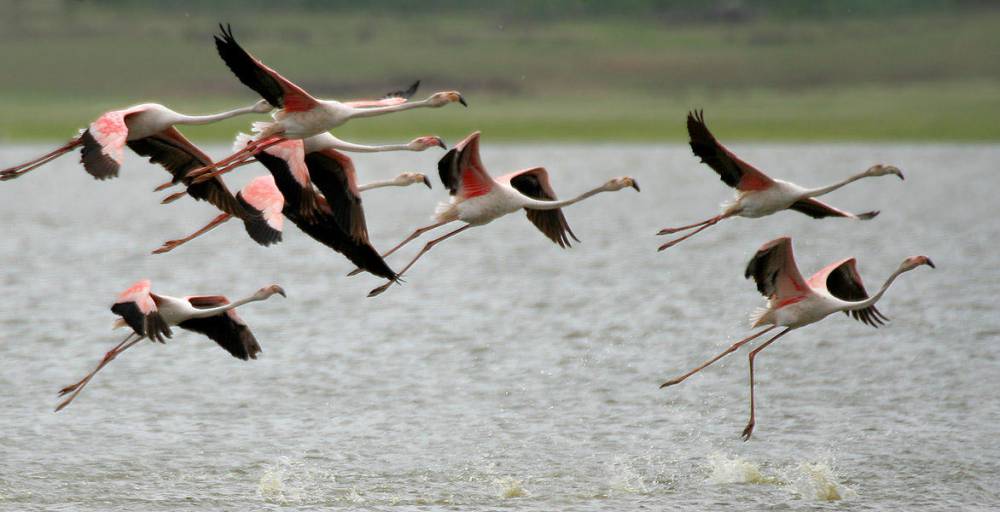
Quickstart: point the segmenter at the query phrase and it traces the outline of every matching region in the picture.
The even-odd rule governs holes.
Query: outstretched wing
[[[89,125],[79,136],[82,143],[81,156],[81,162],[87,172],[97,179],[102,180],[117,177],[121,165],[124,157],[124,147],[129,133],[124,119],[130,112],[126,110],[106,112]]]
[[[277,187],[271,175],[255,177],[237,194],[237,199],[248,214],[243,220],[245,228],[249,236],[260,245],[267,246],[281,241],[284,218],[282,211],[284,207],[284,199]]]
[[[791,239],[787,237],[782,237],[769,242],[763,245],[749,262],[745,272],[745,278],[753,278],[760,293],[770,299],[780,301],[804,296],[809,288],[799,271],[792,250]]]
[[[208,156],[173,127],[169,127],[162,132],[140,139],[127,142],[129,148],[141,156],[148,157],[150,162],[164,167],[173,177],[173,183],[183,182],[187,187],[187,194],[197,200],[207,201],[222,211],[243,219],[245,213],[236,199],[219,177],[197,184],[192,184],[193,179],[185,177],[189,172],[197,168],[211,165],[212,161]]]
[[[833,264],[825,268],[815,275],[820,278],[825,277],[824,285],[831,295],[844,301],[857,302],[868,299],[869,295],[864,286],[856,267],[856,261],[853,257]],[[888,319],[873,305],[865,308],[844,312],[859,321],[876,328],[885,324]]]
[[[853,218],[861,220],[868,220],[878,215],[880,211],[872,211],[856,214],[837,209],[813,198],[805,198],[794,203],[789,208],[814,218],[837,217]]]
[[[546,236],[561,247],[571,247],[570,236],[574,241],[580,242],[570,228],[561,209],[547,210],[537,210],[525,208],[529,220]],[[526,196],[538,200],[555,201],[557,198],[550,184],[547,171],[540,166],[515,173],[504,177],[509,179],[511,186]]]
[[[162,343],[172,336],[171,329],[158,311],[156,296],[151,293],[151,282],[145,279],[137,282],[120,294],[118,298],[111,308],[112,312],[121,316],[126,323],[137,334]]]
[[[249,328],[236,313],[234,308],[222,313],[210,317],[190,319],[178,324],[181,328],[203,334],[210,338],[235,357],[244,360],[255,359],[261,348]],[[230,303],[225,296],[193,296],[186,298],[193,307],[201,309],[219,307]]]
[[[483,167],[479,154],[479,144],[480,132],[476,131],[457,144],[440,159],[438,164],[439,176],[445,187],[449,189],[450,195],[468,198],[486,194],[492,189],[493,180]]]
[[[356,100],[344,102],[345,105],[357,108],[363,108],[389,106],[405,103],[415,94],[420,84],[420,80],[416,80],[407,90],[399,90],[390,92],[375,100]]]
[[[326,199],[334,219],[340,228],[358,242],[368,243],[368,235],[361,197],[357,184],[355,169],[350,157],[331,149],[305,154],[305,163],[309,170],[310,178]]]
[[[730,186],[742,191],[765,189],[774,181],[751,165],[742,160],[722,145],[709,130],[704,122],[703,111],[696,111],[688,113],[687,126],[690,138],[690,145],[695,155],[701,158],[701,161],[718,173],[723,182]]]
[[[215,42],[218,53],[230,69],[242,83],[257,92],[274,107],[283,109],[289,112],[310,110],[319,102],[305,91],[270,68],[244,50],[235,40],[230,26],[223,27],[220,23],[221,34],[215,36]]]

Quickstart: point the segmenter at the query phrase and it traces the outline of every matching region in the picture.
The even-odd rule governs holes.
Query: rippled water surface
[[[1000,501],[1000,426],[997,289],[1000,278],[999,146],[734,145],[743,155],[774,175],[812,186],[826,184],[878,162],[896,163],[908,177],[865,179],[824,198],[843,209],[883,211],[874,221],[812,220],[791,211],[762,219],[727,221],[662,254],[656,230],[712,216],[731,192],[683,146],[507,146],[490,144],[486,133],[483,160],[494,174],[545,164],[559,193],[568,197],[623,173],[635,176],[643,188],[596,196],[565,211],[582,243],[562,251],[517,214],[463,234],[437,247],[415,266],[405,283],[372,300],[364,295],[380,282],[368,275],[346,278],[350,264],[289,226],[283,244],[257,248],[233,222],[168,255],[149,255],[163,240],[187,233],[216,215],[210,206],[184,201],[161,207],[151,189],[167,176],[130,153],[120,179],[96,183],[69,157],[0,188],[0,510],[241,510],[342,508],[489,510],[720,510],[724,509],[987,510]],[[747,355],[743,350],[677,387],[660,391],[658,383],[699,363],[749,332],[745,317],[763,301],[741,271],[757,246],[784,233],[791,235],[804,273],[853,254],[871,290],[908,255],[929,254],[939,269],[921,268],[900,278],[878,306],[894,321],[878,331],[839,315],[784,337],[758,357],[758,424],[750,443],[738,438],[748,416]],[[55,415],[56,390],[83,375],[124,333],[111,331],[110,305],[119,291],[145,276],[164,294],[222,293],[239,297],[275,281],[290,294],[241,309],[265,349],[259,361],[239,362],[199,335],[179,330],[166,346],[143,343],[108,366],[72,406]],[[426,220],[445,193],[435,177],[435,188],[381,189],[365,193],[369,227],[376,246],[385,249]],[[432,171],[440,152],[356,157],[362,182],[412,170]],[[0,147],[0,163],[8,165],[44,151],[42,146]],[[246,167],[231,177],[234,188],[264,169]],[[417,244],[388,261],[400,269]]]

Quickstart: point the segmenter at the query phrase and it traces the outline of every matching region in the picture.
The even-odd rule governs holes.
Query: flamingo
[[[754,359],[759,352],[788,332],[819,321],[836,312],[843,312],[861,322],[877,328],[888,320],[875,306],[893,282],[899,275],[923,265],[935,268],[933,263],[927,256],[913,256],[905,259],[874,295],[869,296],[857,271],[855,258],[848,258],[832,263],[805,280],[800,273],[793,255],[791,238],[783,237],[764,244],[756,253],[747,266],[744,276],[755,280],[758,291],[768,299],[767,307],[756,310],[751,317],[752,328],[770,326],[735,343],[718,355],[685,374],[663,383],[660,388],[671,386],[679,383],[754,339],[779,327],[785,328],[749,353],[750,385],[750,418],[742,434],[744,441],[749,440],[755,425],[754,386]]]
[[[246,232],[262,245],[280,242],[282,237],[284,198],[275,184],[274,176],[268,175],[255,178],[236,195],[245,203],[243,208],[260,213],[263,223],[244,220]],[[430,183],[427,177],[421,173],[405,172],[392,179],[377,181],[358,186],[359,192],[384,187],[404,187],[417,183],[423,183],[430,189]],[[165,253],[211,230],[232,218],[232,214],[222,213],[199,230],[184,238],[166,241],[159,249],[153,250],[153,254]]]
[[[61,389],[58,395],[67,397],[55,408],[57,412],[71,403],[94,376],[98,372],[120,354],[144,339],[164,343],[166,338],[172,338],[171,325],[206,335],[233,356],[242,360],[255,359],[261,348],[247,325],[236,313],[235,308],[251,302],[266,300],[276,293],[285,296],[284,290],[278,285],[272,285],[262,288],[249,297],[232,302],[222,295],[174,297],[152,293],[150,280],[142,279],[120,294],[111,308],[112,312],[120,316],[114,323],[114,328],[129,327],[133,331],[123,341],[107,352],[95,369],[79,381]]]
[[[904,180],[902,172],[895,166],[878,164],[835,184],[817,188],[805,188],[790,182],[771,178],[738,157],[722,145],[707,128],[702,111],[688,113],[687,126],[690,138],[690,145],[695,155],[720,175],[722,181],[737,190],[735,198],[723,204],[723,212],[704,221],[680,227],[662,229],[657,235],[665,235],[695,228],[691,233],[667,242],[659,247],[660,252],[729,217],[736,216],[751,218],[759,218],[787,209],[795,210],[814,218],[841,217],[867,221],[878,215],[878,210],[856,214],[837,209],[814,198],[831,192],[859,179],[893,174]]]
[[[189,142],[174,126],[207,124],[250,113],[266,113],[272,109],[266,101],[262,100],[251,106],[210,115],[194,116],[182,114],[156,103],[146,103],[104,113],[76,136],[57,149],[38,158],[0,171],[0,180],[11,180],[33,170],[82,145],[81,161],[86,171],[97,179],[102,180],[116,177],[123,160],[125,144],[142,156],[152,157],[154,162],[163,164],[178,180],[194,168],[210,164],[211,160]]]
[[[206,173],[213,175],[229,166],[248,159],[256,152],[271,144],[287,139],[302,139],[327,131],[344,124],[352,119],[377,116],[423,107],[437,108],[456,102],[468,106],[463,96],[458,91],[446,91],[433,94],[424,100],[408,101],[403,96],[386,98],[382,101],[341,102],[334,100],[322,100],[315,98],[303,89],[265,65],[242,48],[235,39],[230,26],[223,27],[220,23],[221,34],[214,37],[218,53],[229,68],[243,84],[254,90],[278,110],[274,115],[274,122],[255,123],[254,128],[257,135],[252,143],[219,162],[193,172],[192,178]]]
[[[507,214],[524,209],[528,218],[544,235],[563,248],[570,246],[570,237],[577,241],[560,208],[576,203],[596,194],[631,187],[639,191],[639,186],[632,177],[617,177],[594,189],[568,200],[558,200],[549,182],[548,173],[542,166],[518,171],[496,178],[489,176],[480,159],[479,150],[480,132],[475,131],[444,155],[438,165],[441,180],[450,193],[450,202],[440,204],[435,213],[434,224],[419,228],[382,257],[389,255],[425,232],[455,221],[463,221],[465,225],[427,243],[396,277],[401,276],[425,253],[438,243],[472,227],[484,225]],[[395,281],[391,280],[369,292],[369,298],[382,293]]]

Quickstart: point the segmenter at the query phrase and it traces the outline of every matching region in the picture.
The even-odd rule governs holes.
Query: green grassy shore
[[[491,15],[378,15],[337,12],[260,14],[174,11],[164,12],[96,6],[67,9],[72,3],[43,3],[12,19],[0,20],[0,65],[6,74],[0,78],[0,142],[64,139],[104,110],[155,100],[183,112],[200,113],[252,103],[258,98],[234,79],[215,54],[210,37],[219,18],[230,21],[245,48],[321,97],[365,98],[424,79],[421,95],[436,89],[459,89],[468,97],[470,109],[453,106],[355,122],[338,129],[338,135],[361,140],[397,140],[435,132],[451,141],[477,128],[494,140],[527,141],[561,140],[680,141],[685,137],[683,117],[687,109],[703,108],[713,127],[731,139],[816,141],[1000,141],[1000,10],[868,19],[814,20],[754,19],[738,23],[670,23],[660,19],[548,19],[544,22],[508,20]],[[184,128],[193,138],[222,142],[247,125],[248,117],[210,126]]]

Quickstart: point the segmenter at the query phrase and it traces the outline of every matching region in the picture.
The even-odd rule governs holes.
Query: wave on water
[[[840,477],[834,469],[831,462],[826,461],[811,463],[805,462],[798,465],[793,476],[790,480],[790,485],[794,492],[803,497],[816,499],[822,501],[836,501],[857,495],[854,491],[840,482]]]

